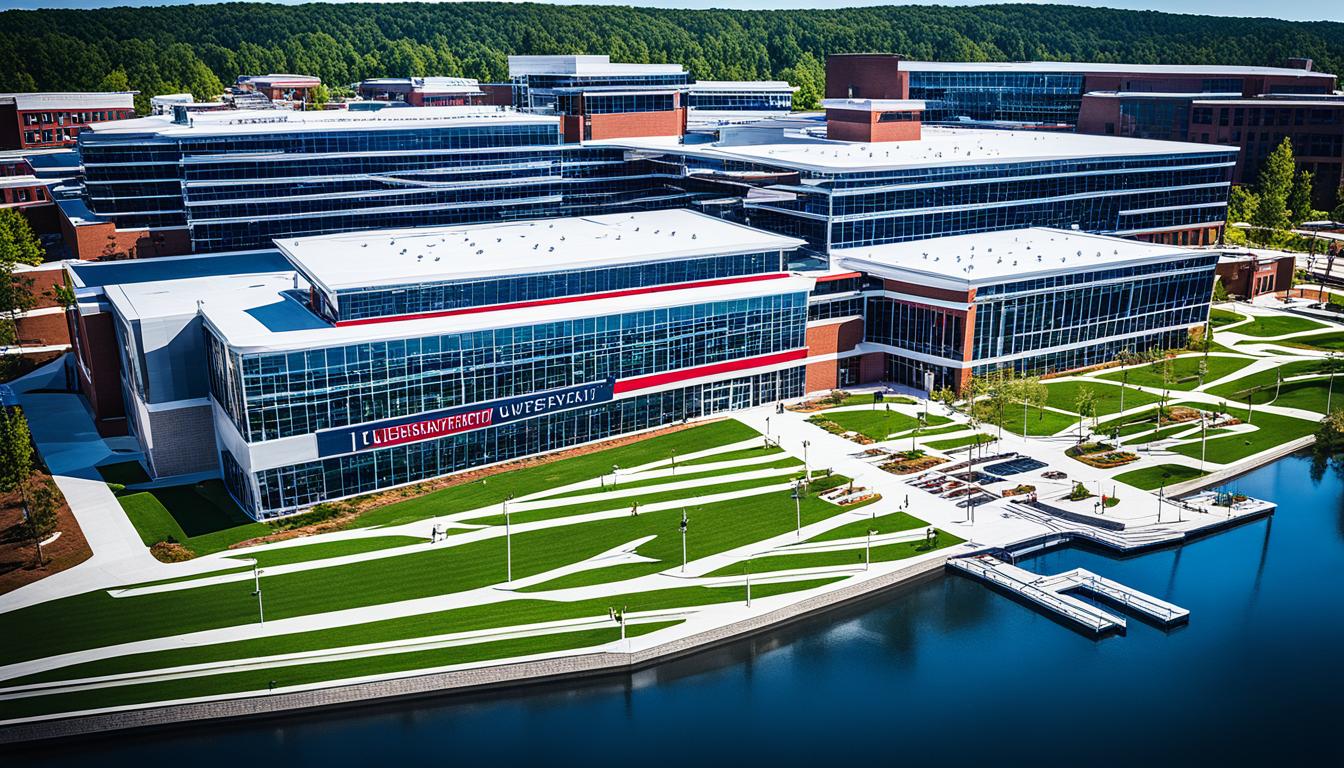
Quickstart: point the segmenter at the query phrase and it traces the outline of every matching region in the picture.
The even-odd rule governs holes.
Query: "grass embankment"
[[[368,511],[355,520],[356,527],[390,525],[497,505],[510,496],[526,495],[609,474],[613,465],[627,468],[670,459],[673,452],[687,454],[760,437],[754,429],[734,420],[725,420],[691,428],[588,454],[573,456],[563,460],[513,470],[506,473],[451,487]]]
[[[927,522],[901,511],[900,511],[852,522],[810,538],[807,542],[824,542],[863,537],[871,530],[879,534],[893,533],[925,527]]]
[[[1328,374],[1332,366],[1338,369],[1344,367],[1325,360],[1303,360],[1286,363],[1275,369],[1265,370],[1208,388],[1207,393],[1231,400],[1258,405],[1269,403],[1325,413],[1328,401],[1333,409],[1336,405],[1333,397],[1329,395],[1330,379]],[[1278,383],[1280,374],[1286,378],[1314,374],[1327,374],[1320,378]]]
[[[377,536],[325,542],[256,551],[244,551],[228,557],[250,562],[254,558],[262,568],[345,556],[425,543],[428,539],[412,536]]]
[[[1257,411],[1250,415],[1255,431],[1228,435],[1206,440],[1205,460],[1213,463],[1228,464],[1255,454],[1315,433],[1319,426],[1316,422]],[[1201,457],[1201,441],[1174,446],[1171,451],[1196,459]],[[1227,408],[1228,412],[1245,423],[1248,417],[1247,410],[1238,408]],[[1209,404],[1191,403],[1180,403],[1176,405],[1209,410]]]
[[[1210,309],[1210,323],[1215,328],[1223,327],[1247,320],[1246,316],[1227,310],[1216,308]]]
[[[1253,322],[1241,326],[1229,332],[1242,335],[1259,338],[1269,338],[1320,330],[1330,326],[1304,318],[1291,315],[1277,315],[1258,316]]]
[[[1047,387],[1049,393],[1047,405],[1074,415],[1077,411],[1078,398],[1083,391],[1090,391],[1094,397],[1093,406],[1095,415],[1102,416],[1119,412],[1121,408],[1122,387],[1115,384],[1076,380],[1074,381],[1050,382]],[[1159,396],[1126,387],[1123,391],[1123,405],[1126,410],[1157,402]]]
[[[1176,464],[1163,464],[1129,471],[1117,474],[1111,479],[1144,490],[1156,490],[1164,485],[1171,485],[1204,476],[1209,473],[1194,468]],[[1163,474],[1167,475],[1164,482]]]
[[[252,691],[282,692],[290,687],[372,675],[394,674],[461,664],[571,650],[601,645],[620,639],[620,629],[614,626],[574,632],[508,639],[482,643],[334,661],[224,673],[38,697],[16,699],[0,702],[0,717],[5,719],[174,700],[191,697],[214,696]],[[638,636],[676,625],[679,620],[627,625],[626,636]]]
[[[0,614],[0,636],[7,638],[0,651],[0,664],[123,642],[251,623],[257,608],[249,580],[115,599],[102,590],[55,600]],[[500,537],[345,565],[263,577],[267,618],[272,620],[458,592],[503,582],[505,575],[505,541]],[[680,561],[679,508],[518,533],[512,536],[513,578],[523,578],[583,560],[645,536],[656,536],[637,551],[664,563],[638,564],[654,572]],[[701,506],[688,497],[685,505],[691,516],[690,559],[697,559],[793,530],[793,502],[788,491],[777,492]],[[804,524],[825,519],[845,510],[810,494],[801,501]],[[833,483],[848,482],[839,476],[827,479]]]
[[[7,686],[104,676],[239,659],[253,659],[277,655],[398,641],[415,638],[606,615],[609,607],[625,606],[631,611],[648,611],[709,605],[745,600],[745,588],[694,586],[627,594],[570,602],[553,601],[536,598],[520,598],[501,603],[486,604],[332,628],[161,651],[125,655],[64,667],[5,681]],[[828,584],[837,579],[831,578],[761,586],[753,589],[753,596],[785,594]]]
[[[147,547],[162,541],[175,541],[197,555],[221,551],[234,544],[271,533],[272,527],[251,520],[230,497],[219,480],[208,480],[198,484],[163,487],[119,496],[118,501]]]
[[[783,453],[782,449],[772,444],[767,447],[763,445],[712,454],[687,460],[677,459],[677,466],[680,467],[739,460]]]
[[[1020,403],[1009,404],[1004,410],[1002,420],[1004,429],[1015,434],[1033,437],[1052,435],[1076,424],[1078,420],[1077,416],[1048,409],[1028,408],[1025,417]]]
[[[1205,383],[1212,382],[1231,374],[1252,363],[1254,359],[1211,355],[1207,359],[1207,372],[1202,381],[1199,376],[1199,364],[1206,359],[1203,355],[1175,357],[1167,362],[1171,369],[1167,388],[1174,391],[1191,391]],[[1164,386],[1159,364],[1153,363],[1124,371],[1111,372],[1098,377],[1118,382],[1126,379],[1129,385],[1142,386],[1160,390]],[[1130,396],[1126,393],[1126,408],[1130,407]],[[1147,404],[1143,401],[1135,401],[1134,405]]]
[[[820,567],[861,566],[865,561],[865,546],[829,551],[770,555],[749,559],[717,570],[706,576],[729,576],[745,573],[758,573]],[[905,559],[963,543],[963,539],[938,529],[936,545],[932,546],[923,541],[901,542],[871,547],[871,562],[883,562]]]
[[[859,433],[875,441],[883,441],[894,435],[910,431],[920,426],[918,417],[896,411],[881,408],[874,410],[828,411],[818,414],[820,418],[833,422],[845,430]],[[949,423],[952,419],[935,414],[928,414],[927,426],[934,427]]]
[[[941,451],[946,451],[978,443],[983,444],[989,443],[998,439],[992,435],[981,433],[977,433],[965,436],[943,440],[931,441],[924,443],[929,448]]]

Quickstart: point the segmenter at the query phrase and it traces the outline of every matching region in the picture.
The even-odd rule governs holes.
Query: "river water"
[[[1237,490],[1279,503],[1277,515],[1174,549],[1122,560],[1079,549],[1053,550],[1022,564],[1044,574],[1081,566],[1190,609],[1190,624],[1168,632],[1131,618],[1127,634],[1094,641],[1027,607],[960,576],[944,575],[778,631],[628,676],[468,697],[460,695],[323,714],[119,737],[25,755],[36,764],[229,766],[288,765],[520,764],[669,766],[779,764],[892,764],[1077,765],[1226,763],[1287,765],[1309,760],[1344,766],[1344,740],[1338,731],[1344,674],[1344,483],[1335,471],[1313,472],[1310,458],[1292,455],[1235,481]]]

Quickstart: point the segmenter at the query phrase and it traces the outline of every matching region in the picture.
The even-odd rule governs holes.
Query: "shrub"
[[[1089,492],[1085,485],[1081,482],[1076,482],[1068,497],[1069,501],[1080,501],[1091,497],[1093,494]]]

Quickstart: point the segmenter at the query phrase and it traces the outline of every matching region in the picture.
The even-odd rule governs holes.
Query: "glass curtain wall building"
[[[784,272],[786,256],[801,242],[683,210],[637,214],[331,236],[278,241],[281,251],[296,269],[298,289],[206,298],[202,306],[206,357],[224,477],[236,499],[259,518],[328,500],[413,482],[459,470],[803,394],[808,294],[814,281]],[[454,296],[452,310],[429,311],[446,292]],[[420,277],[427,290],[401,294]],[[439,254],[469,256],[436,263]],[[355,324],[346,323],[348,310],[361,316]],[[500,297],[531,299],[501,305]],[[345,291],[363,280],[365,291]]]
[[[80,134],[88,208],[122,228],[187,228],[194,252],[225,251],[268,246],[274,238],[377,228],[433,225],[663,206],[679,195],[660,183],[640,162],[629,163],[620,149],[564,147],[556,118],[502,112],[489,108],[456,107],[353,113],[201,113],[182,125],[160,117],[135,120]]]

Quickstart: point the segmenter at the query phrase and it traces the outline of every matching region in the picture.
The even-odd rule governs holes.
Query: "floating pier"
[[[1188,620],[1189,612],[1178,606],[1080,568],[1050,576],[1042,576],[1006,562],[987,553],[966,557],[949,559],[948,565],[959,571],[1006,591],[1096,636],[1126,629],[1125,619],[1071,594],[1075,592],[1085,592],[1164,627],[1177,625]]]

